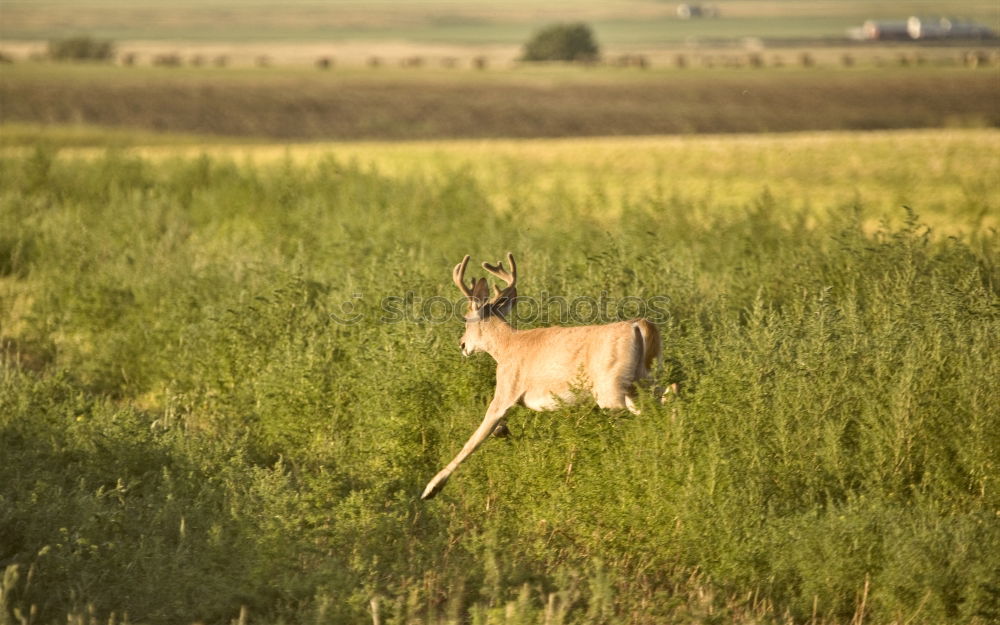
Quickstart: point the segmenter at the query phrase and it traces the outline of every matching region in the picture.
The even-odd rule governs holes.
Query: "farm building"
[[[991,28],[974,22],[947,18],[932,18],[910,17],[906,24],[909,37],[916,40],[929,39],[985,39],[992,38],[994,34]]]
[[[703,18],[711,18],[718,17],[719,13],[717,8],[713,6],[707,6],[691,4],[680,4],[677,9],[677,16],[682,19]]]
[[[861,31],[861,38],[867,40],[906,40],[910,39],[906,21],[884,21],[866,20],[862,26]]]
[[[866,20],[860,30],[851,30],[852,35],[860,39],[881,41],[955,39],[987,39],[995,37],[993,30],[987,26],[971,21],[939,17],[931,18],[912,16],[904,21],[886,21]]]

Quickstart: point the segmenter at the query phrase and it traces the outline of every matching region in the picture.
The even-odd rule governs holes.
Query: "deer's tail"
[[[662,344],[660,332],[656,325],[645,319],[637,319],[633,324],[637,337],[641,342],[642,351],[637,373],[637,378],[644,378],[650,375],[654,369],[662,363]]]

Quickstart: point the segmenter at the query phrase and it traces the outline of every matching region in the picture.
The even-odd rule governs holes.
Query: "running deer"
[[[482,422],[454,459],[427,484],[421,499],[431,499],[441,490],[452,473],[493,432],[502,433],[505,413],[517,403],[535,411],[553,410],[563,403],[577,400],[575,391],[582,383],[601,408],[624,409],[639,414],[634,401],[636,384],[649,378],[653,367],[661,359],[661,342],[658,328],[645,318],[602,325],[539,328],[521,331],[511,327],[506,320],[515,303],[517,272],[513,254],[507,253],[508,271],[500,261],[497,265],[481,264],[485,270],[507,284],[502,290],[494,284],[494,295],[490,297],[485,277],[466,285],[464,275],[471,256],[466,255],[453,271],[453,280],[468,301],[465,331],[460,344],[464,357],[479,351],[487,352],[497,363],[495,392]]]

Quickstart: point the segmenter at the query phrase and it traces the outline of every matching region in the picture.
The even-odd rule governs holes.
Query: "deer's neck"
[[[500,317],[495,316],[487,320],[488,328],[485,334],[486,340],[485,351],[499,363],[503,362],[508,359],[512,352],[511,340],[516,331],[505,320]]]

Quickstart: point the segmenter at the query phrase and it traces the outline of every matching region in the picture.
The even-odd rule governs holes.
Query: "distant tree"
[[[580,23],[578,24],[558,24],[547,27],[535,34],[533,38],[525,44],[522,60],[529,61],[595,61],[599,56],[599,48],[592,31],[588,25]]]
[[[114,54],[114,45],[112,41],[95,39],[87,36],[82,36],[49,41],[48,50],[49,57],[55,60],[79,60],[110,61]]]

